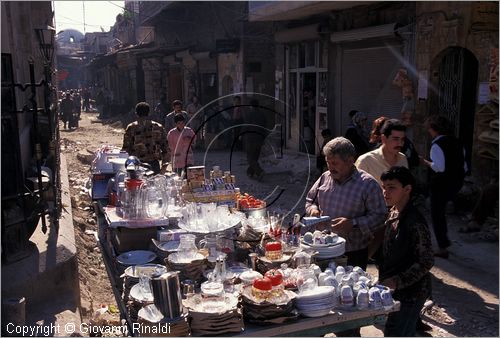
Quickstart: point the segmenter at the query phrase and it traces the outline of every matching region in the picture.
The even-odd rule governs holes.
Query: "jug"
[[[182,234],[184,235],[180,235],[180,242],[178,248],[178,253],[179,257],[182,261],[185,260],[193,260],[195,257],[198,249],[197,248],[195,243],[195,239],[196,239],[195,235],[189,234]]]
[[[219,248],[218,241],[218,237],[214,235],[208,235],[204,236],[204,239],[200,240],[199,244],[200,248],[203,248],[208,250],[209,257],[216,258],[217,256],[217,252]]]

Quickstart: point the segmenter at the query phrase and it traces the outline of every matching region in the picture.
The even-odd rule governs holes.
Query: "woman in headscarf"
[[[368,136],[366,134],[365,129],[367,118],[365,114],[361,112],[357,111],[352,111],[348,114],[351,116],[351,123],[346,130],[345,137],[351,141],[354,146],[356,150],[357,156],[359,156],[371,150],[368,140]]]

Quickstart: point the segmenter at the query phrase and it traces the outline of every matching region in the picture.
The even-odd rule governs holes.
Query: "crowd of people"
[[[378,266],[380,283],[393,290],[393,297],[401,303],[401,311],[389,314],[384,332],[385,336],[414,336],[417,330],[431,328],[420,320],[420,312],[426,300],[432,299],[430,271],[434,264],[434,257],[448,258],[447,248],[451,245],[447,235],[446,203],[454,199],[462,186],[467,168],[463,147],[454,135],[450,122],[440,115],[429,117],[424,123],[433,142],[427,159],[419,155],[406,134],[406,126],[399,120],[382,116],[373,122],[371,133],[366,132],[367,116],[360,111],[350,111],[351,123],[348,127],[345,136],[333,138],[331,131],[327,129],[322,131],[324,141],[321,151],[322,160],[317,164],[322,173],[307,194],[305,208],[308,216],[329,215],[331,220],[315,227],[320,230],[328,229],[346,238],[347,264],[360,267],[365,270],[370,259]],[[197,115],[202,107],[195,96],[185,112],[181,100],[173,100],[170,113],[165,97],[161,98],[150,117],[150,106],[144,102],[137,103],[135,110],[138,119],[126,127],[123,143],[123,149],[148,164],[155,173],[165,173],[170,163],[173,171],[183,177],[188,166],[195,165],[193,149],[205,136],[204,120]],[[238,122],[233,131],[234,142],[244,142],[247,155],[248,165],[247,176],[262,180],[264,173],[258,161],[262,146],[267,135],[265,115],[258,112],[259,102],[253,99],[247,109],[242,109],[241,97],[234,97],[230,117]],[[415,202],[415,196],[418,192],[416,181],[410,170],[419,166],[428,166],[431,176],[429,186],[432,227],[439,247],[433,250],[430,227]],[[347,336],[360,335],[358,329],[338,333]],[[73,94],[69,92],[64,100],[70,100]],[[63,100],[61,107],[68,104]]]
[[[453,134],[453,127],[444,116],[432,115],[424,123],[433,141],[428,159],[418,155],[412,143],[406,136],[406,127],[400,120],[382,117],[375,120],[370,136],[365,130],[367,118],[362,112],[350,111],[352,122],[348,127],[345,136],[332,139],[329,130],[325,130],[323,151],[327,168],[313,185],[306,197],[306,213],[311,216],[329,215],[332,221],[322,224],[323,229],[328,229],[346,238],[347,265],[357,265],[364,269],[371,258],[379,270],[379,279],[382,284],[392,289],[394,298],[401,302],[401,311],[389,314],[384,333],[387,336],[414,336],[417,331],[431,328],[420,320],[420,312],[426,300],[432,299],[430,271],[434,263],[434,257],[448,258],[448,248],[450,244],[447,234],[446,203],[456,197],[463,184],[465,174],[468,170],[464,155],[464,149],[460,142]],[[417,191],[416,181],[410,169],[421,165],[428,167],[430,172],[429,190],[432,226],[439,248],[433,249],[430,229],[415,202]],[[355,332],[341,332],[340,335],[359,335],[359,331]]]
[[[123,144],[123,149],[143,162],[148,164],[155,173],[165,172],[167,165],[171,164],[171,169],[181,176],[185,176],[187,167],[194,165],[193,149],[205,147],[205,138],[208,129],[206,125],[207,119],[214,119],[222,133],[222,139],[226,149],[245,150],[248,162],[247,175],[257,180],[262,180],[264,176],[264,171],[259,163],[259,159],[262,147],[269,132],[265,115],[259,109],[259,101],[254,99],[249,102],[249,107],[244,108],[238,95],[233,98],[233,106],[213,112],[213,115],[207,117],[202,111],[202,107],[197,97],[193,95],[192,102],[187,106],[187,111],[183,109],[183,103],[179,100],[173,100],[170,112],[167,106],[166,95],[162,97],[150,115],[150,105],[143,101],[136,105],[135,111],[137,119],[126,127]],[[221,119],[228,122],[220,124]],[[227,116],[222,116],[225,111]]]

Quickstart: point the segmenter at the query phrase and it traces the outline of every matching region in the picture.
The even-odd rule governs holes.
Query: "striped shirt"
[[[331,176],[330,172],[326,171],[314,184],[308,193],[306,199],[306,213],[309,214],[315,208],[320,210],[321,214],[330,216],[332,219],[340,217],[344,217],[358,222],[347,236],[346,241],[346,252],[360,250],[366,248],[373,237],[373,233],[381,227],[383,227],[387,213],[387,209],[383,195],[382,190],[376,180],[369,174],[361,170],[355,168],[352,174],[346,181],[341,184],[334,180]]]

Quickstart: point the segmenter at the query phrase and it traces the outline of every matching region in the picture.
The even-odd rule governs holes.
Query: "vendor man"
[[[149,116],[150,106],[145,102],[141,102],[137,104],[135,109],[137,117],[137,121],[131,123],[126,127],[122,149],[132,156],[136,156],[142,163],[148,163],[155,174],[166,172],[169,158],[169,151],[166,132],[162,125],[151,120]],[[162,167],[160,167],[160,159],[162,162]]]
[[[355,148],[349,140],[343,137],[337,137],[327,143],[323,149],[327,163],[328,171],[322,174],[309,191],[306,198],[306,213],[311,216],[317,216],[326,215],[331,217],[331,222],[325,227],[346,239],[346,248],[347,264],[360,267],[366,271],[368,256],[368,246],[376,230],[383,226],[387,212],[387,208],[384,199],[381,187],[373,177],[362,170],[357,169],[354,165],[356,154]]]

